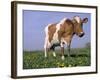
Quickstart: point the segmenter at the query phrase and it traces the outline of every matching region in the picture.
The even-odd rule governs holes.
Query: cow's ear
[[[83,23],[87,23],[88,22],[88,18],[84,18],[82,21]]]

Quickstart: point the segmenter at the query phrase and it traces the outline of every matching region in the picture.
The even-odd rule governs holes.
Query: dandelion
[[[66,64],[62,63],[57,66],[59,67],[65,67],[65,65]]]

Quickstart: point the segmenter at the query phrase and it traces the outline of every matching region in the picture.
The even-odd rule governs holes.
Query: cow
[[[45,35],[44,49],[45,57],[47,57],[47,52],[50,50],[54,51],[53,52],[53,56],[56,57],[55,48],[55,47],[60,46],[61,48],[61,56],[62,54],[61,59],[64,60],[65,59],[64,54],[64,45],[67,45],[68,51],[68,56],[70,56],[70,47],[72,39],[75,34],[80,37],[83,37],[85,33],[84,34],[83,27],[83,23],[87,23],[88,22],[88,18],[83,18],[82,20],[79,16],[75,16],[71,19],[67,18],[63,18],[62,20],[57,23],[48,24],[45,28],[45,33],[46,37]]]

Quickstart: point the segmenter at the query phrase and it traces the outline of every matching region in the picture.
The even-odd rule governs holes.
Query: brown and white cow
[[[56,57],[55,51],[55,47],[58,46],[62,47],[61,48],[62,57],[61,57],[63,61],[64,59],[64,44],[66,44],[68,49],[68,56],[70,56],[70,46],[72,39],[75,34],[80,37],[82,37],[84,34],[83,28],[82,27],[84,22],[85,24],[88,20],[88,18],[81,19],[79,16],[74,16],[72,20],[66,18],[62,19],[59,23],[50,24],[46,27],[45,28],[45,34],[46,34],[44,46],[45,53],[45,57],[47,57],[47,54],[48,50],[52,50],[53,52],[53,56]]]

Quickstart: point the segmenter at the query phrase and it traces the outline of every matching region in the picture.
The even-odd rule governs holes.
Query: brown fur
[[[66,20],[66,21],[63,26],[62,24],[59,31],[58,32],[58,37],[60,42],[61,40],[61,38],[65,38],[68,43],[72,40],[69,38],[72,38],[74,31],[74,26],[71,20]],[[51,24],[48,28],[49,41],[51,42],[51,41],[56,30],[56,25],[58,24]]]
[[[58,44],[62,43],[62,41],[61,43],[62,37],[67,44],[68,48],[69,55],[68,53],[69,56],[70,53],[70,46],[72,38],[74,34],[79,35],[77,36],[82,37],[84,34],[82,27],[83,23],[85,23],[89,20],[86,18],[85,17],[82,21],[81,19],[79,16],[80,22],[77,21],[77,19],[76,21],[74,17],[72,20],[68,19],[65,19],[64,22],[63,21],[60,25],[60,29],[58,31],[58,39],[60,43]],[[56,32],[56,29],[57,23],[53,24],[52,24],[48,26],[48,33],[49,37],[48,35],[49,39],[48,37],[50,44],[52,40],[55,32]],[[64,55],[64,47],[61,47],[62,55],[63,57]]]
[[[51,24],[48,28],[49,41],[50,43],[56,30],[56,24]]]

